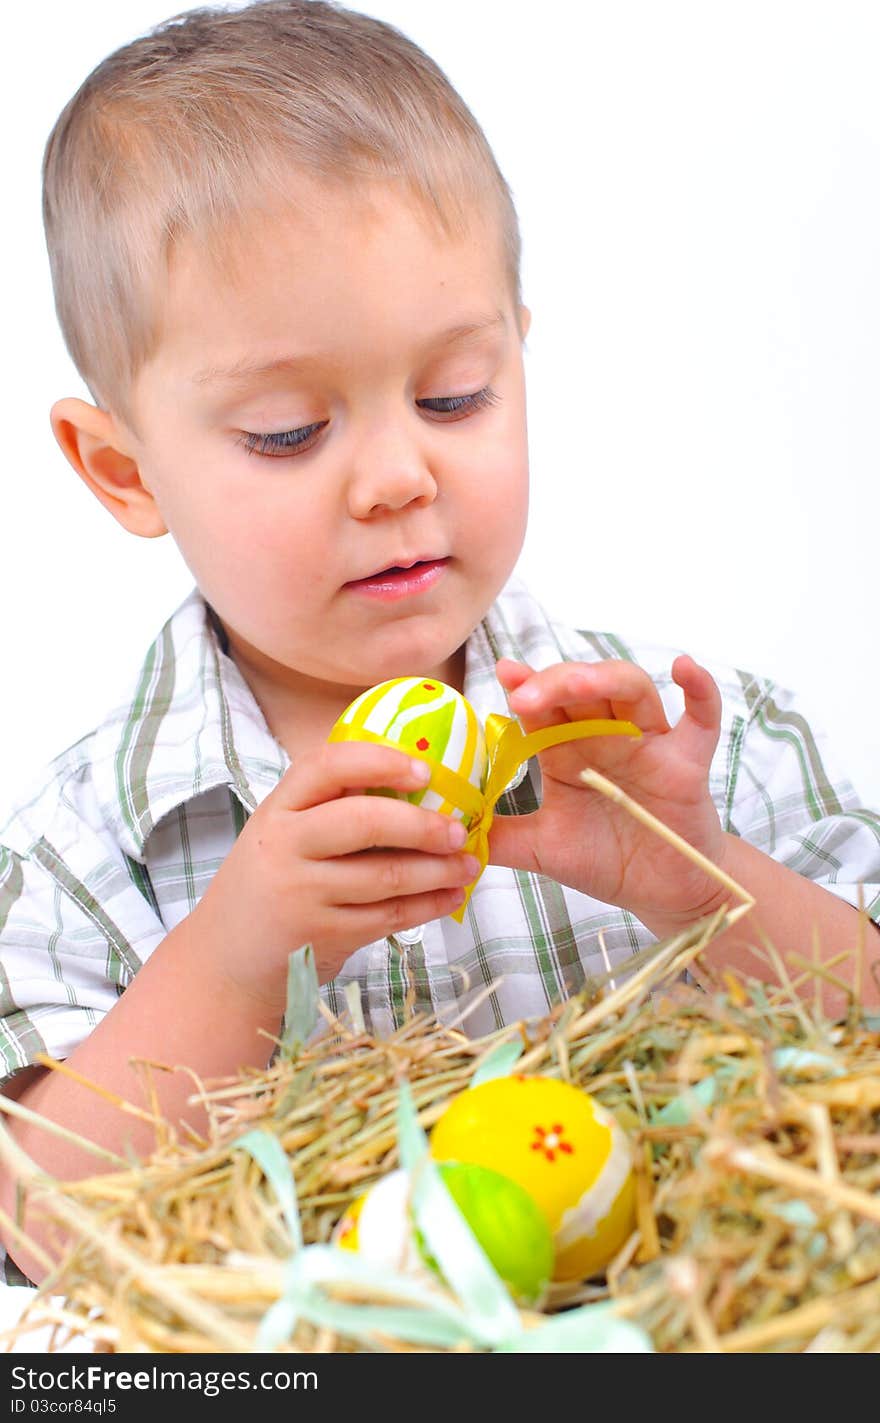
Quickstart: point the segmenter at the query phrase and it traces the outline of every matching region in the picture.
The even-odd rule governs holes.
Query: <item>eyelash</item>
[[[325,429],[328,421],[314,423],[297,429],[266,434],[243,432],[237,441],[248,454],[279,457],[298,453],[313,446],[315,436]],[[454,417],[446,423],[453,423],[480,410],[494,406],[500,402],[500,397],[488,386],[476,392],[467,395],[425,399],[417,402],[418,407],[437,415]]]

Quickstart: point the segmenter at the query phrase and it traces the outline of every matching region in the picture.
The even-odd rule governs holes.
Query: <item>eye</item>
[[[452,421],[463,418],[479,410],[496,405],[500,402],[500,397],[488,386],[472,394],[424,399],[416,402],[419,407],[429,413],[446,417]]]
[[[304,452],[313,446],[322,430],[329,424],[327,420],[290,430],[263,434],[252,432],[242,432],[236,441],[249,454],[271,457],[288,457]],[[462,395],[421,399],[416,402],[419,408],[447,423],[462,419],[482,409],[497,405],[501,398],[488,386],[473,393]]]
[[[243,432],[236,441],[250,454],[279,457],[294,455],[312,447],[317,437],[329,422],[324,421],[287,431],[265,434]]]

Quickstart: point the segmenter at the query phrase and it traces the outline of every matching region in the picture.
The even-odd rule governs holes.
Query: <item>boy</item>
[[[517,222],[508,191],[477,124],[430,60],[388,25],[312,0],[269,0],[238,11],[194,11],[105,60],[68,105],[51,136],[44,166],[46,227],[61,327],[95,402],[61,399],[51,413],[56,438],[74,469],[126,529],[145,538],[172,532],[198,587],[160,633],[131,697],[92,735],[54,762],[49,780],[0,835],[0,945],[7,1094],[114,1150],[150,1151],[152,1132],[67,1076],[38,1067],[44,1050],[127,1099],[141,1095],[130,1058],[184,1065],[205,1080],[265,1064],[284,1009],[288,953],[311,941],[329,1005],[357,978],[369,1026],[387,1032],[403,1009],[402,946],[417,1005],[450,1019],[487,983],[502,980],[466,1021],[470,1033],[543,1012],[601,970],[725,903],[720,887],[578,779],[595,765],[747,888],[758,907],[712,945],[711,962],[765,972],[747,947],[767,935],[784,957],[809,950],[814,929],[828,961],[857,943],[859,888],[871,913],[880,915],[880,821],[825,769],[808,726],[764,682],[675,657],[639,656],[609,639],[558,627],[512,576],[527,518],[527,460]],[[481,717],[512,710],[527,728],[595,715],[636,721],[643,738],[579,741],[545,754],[505,796],[491,834],[491,859],[460,925],[449,917],[474,874],[457,823],[404,801],[363,795],[373,785],[418,789],[424,767],[383,746],[326,743],[331,725],[357,693],[384,679],[418,673],[462,689]],[[52,1173],[67,1179],[97,1167],[64,1138],[16,1125],[19,1142]],[[187,1071],[156,1076],[164,1116],[200,1125]],[[6,1245],[35,1278],[42,1269],[10,1235]]]

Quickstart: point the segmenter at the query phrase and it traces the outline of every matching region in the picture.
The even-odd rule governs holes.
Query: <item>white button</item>
[[[407,946],[413,945],[419,942],[422,938],[426,926],[422,925],[404,931],[400,931],[393,935],[389,936],[400,944]]]
[[[519,788],[519,787],[525,779],[529,769],[529,760],[525,760],[520,766],[514,776],[504,789],[504,793],[508,793]]]

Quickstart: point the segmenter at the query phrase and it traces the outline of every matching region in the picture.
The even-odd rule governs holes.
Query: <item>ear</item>
[[[518,320],[520,333],[522,341],[526,340],[531,324],[532,315],[530,309],[524,305],[520,305],[518,312]]]
[[[66,458],[91,491],[121,525],[132,533],[148,538],[161,536],[167,532],[167,528],[153,496],[142,480],[137,462],[130,452],[134,442],[110,413],[77,398],[64,398],[53,405],[50,416],[53,433]]]

